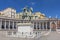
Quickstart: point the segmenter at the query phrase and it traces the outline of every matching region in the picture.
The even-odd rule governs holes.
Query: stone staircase
[[[35,38],[26,38],[14,37],[8,37],[6,36],[6,32],[4,31],[5,32],[1,31],[0,32],[0,40],[60,40],[60,33],[59,33],[55,31],[51,31],[49,34],[47,33],[49,35],[42,35],[44,36],[37,35],[41,37]]]

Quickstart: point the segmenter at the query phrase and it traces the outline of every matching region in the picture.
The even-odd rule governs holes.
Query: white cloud
[[[31,2],[31,5],[35,5],[35,2]]]

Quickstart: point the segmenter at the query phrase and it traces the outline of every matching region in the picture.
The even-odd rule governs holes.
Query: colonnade
[[[41,30],[45,30],[50,29],[50,22],[33,22],[33,28],[36,29]]]
[[[0,29],[16,29],[16,22],[14,21],[8,20],[4,20],[0,19]]]
[[[51,29],[51,24],[52,22],[49,22],[49,21],[39,21],[38,23],[37,21],[34,21],[32,23],[33,24],[33,28],[37,30],[48,30],[48,29]],[[14,20],[2,20],[2,19],[0,19],[0,29],[16,29],[16,27],[17,26],[16,23],[17,21],[14,21]],[[26,21],[26,22],[29,22],[29,21]],[[24,21],[23,21],[24,22]],[[56,22],[55,22],[56,23]],[[57,24],[56,25],[57,25]]]

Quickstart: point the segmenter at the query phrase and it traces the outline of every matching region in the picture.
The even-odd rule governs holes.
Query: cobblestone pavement
[[[5,35],[5,31],[4,33],[0,32],[0,40],[60,40],[60,33],[59,33],[55,31],[51,31],[48,35],[44,35],[40,37],[36,38],[27,38],[29,39],[25,38],[21,38],[17,37],[19,38],[13,37],[6,37]],[[3,35],[2,36],[2,34],[3,34]],[[39,35],[38,34],[38,36],[39,36]]]

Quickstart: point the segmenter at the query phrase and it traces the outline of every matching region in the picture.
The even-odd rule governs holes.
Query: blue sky
[[[38,12],[38,11],[43,13],[47,16],[50,16],[55,17],[57,15],[58,18],[60,18],[60,0],[0,0],[0,10],[2,10],[6,8],[11,7],[17,10],[17,12],[21,12],[22,10],[22,8],[26,7],[24,6],[33,7],[33,12]]]

